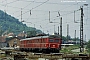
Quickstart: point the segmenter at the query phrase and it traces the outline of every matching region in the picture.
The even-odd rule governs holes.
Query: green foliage
[[[78,38],[72,38],[69,36],[68,35],[68,39],[73,41],[77,40],[75,41],[79,41],[81,40],[77,37]],[[67,36],[65,37],[66,36],[62,36],[62,40],[65,41],[67,41]]]
[[[87,44],[87,48],[90,48],[90,39]]]
[[[62,36],[62,40],[66,40],[68,39],[64,36]]]
[[[87,47],[89,54],[90,52],[90,39],[87,43],[86,49]]]
[[[61,49],[60,52],[65,53],[75,53],[73,52],[72,51],[72,50],[77,49],[79,49],[79,45],[74,45],[72,46],[68,46],[64,48]]]
[[[80,41],[79,37],[75,38],[73,38],[74,42],[75,40]]]
[[[36,36],[36,31],[27,31],[27,37]]]
[[[17,19],[13,17],[10,15],[9,15],[6,13],[0,10],[0,35],[2,35],[6,30],[9,34],[9,32],[15,32],[13,33],[17,34],[23,31],[27,32],[28,31],[34,31],[38,32],[39,31],[35,28],[31,27],[27,27],[26,24],[24,24]],[[41,32],[40,29],[39,32]]]

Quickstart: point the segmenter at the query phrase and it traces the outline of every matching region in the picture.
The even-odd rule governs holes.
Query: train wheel
[[[43,48],[42,53],[46,53],[46,50],[44,49]]]
[[[39,49],[35,49],[35,52],[38,53],[39,53]]]
[[[55,50],[55,53],[59,53],[59,50]]]
[[[23,52],[23,48],[20,48],[20,51]]]
[[[52,52],[50,49],[46,49],[46,53],[49,54]]]

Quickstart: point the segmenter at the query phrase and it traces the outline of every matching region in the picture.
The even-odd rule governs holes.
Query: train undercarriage
[[[59,49],[51,48],[41,48],[43,49],[39,48],[20,48],[20,51],[32,52],[37,53],[59,53]]]

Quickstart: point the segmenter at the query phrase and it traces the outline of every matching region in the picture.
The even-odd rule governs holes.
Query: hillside
[[[6,13],[0,10],[0,36],[3,34],[7,33],[12,32],[16,34],[17,34],[23,31],[27,32],[27,31],[31,32],[29,31],[35,31],[37,32],[35,33],[40,32],[42,31],[35,29],[37,28],[31,27],[27,27],[26,24],[24,24],[14,17],[10,15],[9,15]]]

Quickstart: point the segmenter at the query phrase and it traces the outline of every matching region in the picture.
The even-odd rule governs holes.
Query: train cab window
[[[59,40],[55,40],[55,42],[59,42]]]
[[[49,42],[54,42],[54,40],[52,39],[50,39]]]

